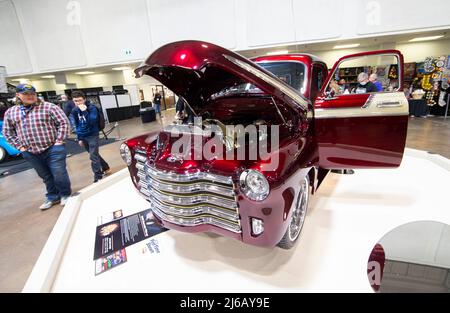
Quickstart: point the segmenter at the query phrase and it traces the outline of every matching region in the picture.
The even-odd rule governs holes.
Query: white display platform
[[[438,155],[433,155],[422,151],[407,149],[401,166],[397,169],[375,170],[358,170],[352,175],[329,174],[316,195],[312,196],[309,210],[302,234],[296,247],[288,252],[279,248],[263,248],[251,246],[226,237],[213,237],[206,234],[189,234],[171,230],[126,248],[129,261],[95,277],[93,255],[97,217],[121,209],[126,216],[149,208],[149,204],[137,194],[125,169],[98,183],[84,189],[79,196],[71,198],[57,222],[24,288],[24,292],[82,292],[110,291],[151,292],[266,292],[331,291],[372,292],[366,273],[368,256],[376,242],[392,229],[405,223],[420,220],[433,220],[450,224],[450,206],[448,202],[450,175],[450,160]],[[146,244],[152,239],[158,239],[160,254],[147,251]]]

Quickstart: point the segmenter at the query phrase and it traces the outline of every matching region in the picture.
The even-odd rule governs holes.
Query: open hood
[[[193,107],[201,107],[213,95],[227,88],[246,83],[252,84],[266,93],[296,109],[307,110],[308,102],[300,93],[255,63],[237,54],[219,46],[210,43],[199,41],[178,41],[161,47],[155,51],[134,71],[137,78],[146,74],[155,78],[178,95],[184,98]]]

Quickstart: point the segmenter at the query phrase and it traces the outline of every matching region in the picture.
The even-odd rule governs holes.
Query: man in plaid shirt
[[[71,194],[71,185],[66,166],[66,153],[64,142],[68,134],[70,123],[63,111],[54,104],[40,101],[37,97],[35,88],[27,84],[21,84],[16,87],[16,92],[17,104],[6,111],[4,116],[3,133],[8,143],[21,151],[23,158],[31,164],[43,181],[46,187],[46,200],[40,207],[41,210],[45,210],[60,202],[63,206]]]

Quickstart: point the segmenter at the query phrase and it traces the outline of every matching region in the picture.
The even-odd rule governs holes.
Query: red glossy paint
[[[408,115],[386,115],[379,116],[354,116],[349,118],[333,117],[315,119],[316,136],[320,157],[319,166],[324,168],[333,169],[364,168],[387,168],[399,166],[402,159],[406,138]],[[399,67],[399,86],[403,86],[403,55],[397,50],[379,50],[345,56],[339,59],[333,67],[314,105],[316,110],[322,110],[333,109],[328,112],[356,108],[361,112],[368,101],[370,94],[359,94],[339,95],[330,99],[325,96],[325,91],[336,70],[343,61],[355,58],[376,55],[393,55],[397,56]]]
[[[182,226],[157,219],[159,223],[168,228],[189,232],[213,232],[259,246],[275,246],[283,236],[291,219],[293,202],[300,191],[300,183],[307,174],[313,191],[327,175],[327,168],[370,168],[398,166],[403,154],[407,117],[334,118],[319,120],[314,119],[314,100],[317,109],[330,108],[335,109],[362,106],[369,95],[355,95],[330,101],[322,98],[310,99],[312,82],[312,66],[320,66],[326,73],[326,65],[316,57],[306,54],[296,54],[259,57],[252,61],[221,47],[203,41],[183,41],[166,45],[155,51],[135,72],[137,77],[148,74],[158,80],[187,101],[198,115],[205,114],[226,124],[249,124],[258,119],[263,119],[269,125],[280,125],[280,149],[271,152],[271,156],[279,159],[278,166],[272,170],[267,170],[267,160],[200,160],[168,161],[172,146],[177,138],[173,138],[164,131],[140,136],[126,141],[134,155],[137,150],[147,155],[147,162],[158,169],[180,174],[201,171],[231,177],[234,183],[234,189],[239,209],[241,233],[237,234],[212,225]],[[278,78],[261,67],[256,63],[276,61],[302,62],[307,68],[306,83],[307,89],[302,96],[297,90],[298,98],[285,93],[269,80],[262,78],[266,75],[282,83]],[[270,193],[264,201],[251,201],[240,191],[238,179],[244,169],[257,169],[265,175],[270,185]],[[220,90],[249,82],[264,92],[253,94],[235,94],[231,96],[216,96]],[[251,219],[256,217],[264,221],[264,233],[255,237],[251,230]],[[134,185],[139,188],[135,159],[129,167]],[[284,122],[276,111],[272,98],[276,101]],[[210,138],[200,138],[204,144]]]
[[[338,118],[320,119],[315,121],[315,127],[317,136],[320,140],[318,144],[320,159],[320,166],[324,168],[333,169],[381,168],[398,167],[402,159],[405,144],[408,120],[408,116],[392,116]]]
[[[145,74],[153,77],[162,83],[178,95],[183,97],[191,106],[200,108],[211,95],[228,87],[244,83],[250,83],[295,109],[299,110],[299,103],[279,90],[277,87],[260,77],[260,73],[279,81],[277,77],[259,66],[255,63],[235,53],[216,45],[199,41],[180,41],[163,46],[151,54],[142,65],[134,71],[137,78]],[[243,70],[242,66],[247,66],[255,72]],[[290,86],[285,85],[295,91]]]
[[[375,292],[379,292],[381,286],[386,258],[385,252],[383,246],[378,242],[373,249],[369,257],[368,262],[367,273],[369,281],[371,285]]]
[[[345,108],[358,107],[362,107],[369,97],[369,94],[349,94],[347,95],[336,95],[333,100],[328,99],[322,95],[318,96],[316,100],[314,105],[316,109],[321,108]]]

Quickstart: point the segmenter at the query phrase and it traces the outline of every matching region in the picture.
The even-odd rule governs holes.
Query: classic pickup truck
[[[237,239],[249,244],[288,249],[294,246],[300,235],[307,213],[310,194],[314,194],[330,170],[391,168],[400,166],[405,145],[408,117],[408,103],[402,91],[403,55],[397,50],[370,51],[346,56],[338,60],[331,70],[319,58],[309,54],[289,54],[258,57],[251,60],[217,45],[200,41],[180,41],[163,46],[152,53],[135,71],[136,77],[150,75],[181,97],[196,118],[202,118],[202,125],[170,125],[159,131],[129,139],[121,145],[120,152],[128,167],[134,186],[145,199],[149,201],[156,221],[164,227],[186,232],[211,232]],[[197,141],[204,147],[211,138],[220,138],[219,145],[215,140],[216,149],[223,143],[223,149],[235,156],[235,150],[245,147],[251,149],[270,137],[268,157],[251,158],[248,151],[240,158],[221,158],[218,153],[212,157],[193,158],[195,145],[188,145],[183,154],[174,149],[181,135],[194,134],[187,142]],[[364,60],[374,60],[373,67],[363,67],[366,74],[358,74],[359,87],[369,84],[367,78],[371,71],[387,68],[396,79],[382,81],[384,91],[365,92],[356,86],[358,82],[347,80],[348,87],[345,91],[336,89],[337,83],[347,73],[342,64],[361,65]],[[228,125],[255,126],[257,139],[241,131],[228,133]],[[217,126],[218,132],[208,134],[203,131],[210,126]],[[272,139],[276,136],[278,140],[273,144]]]

